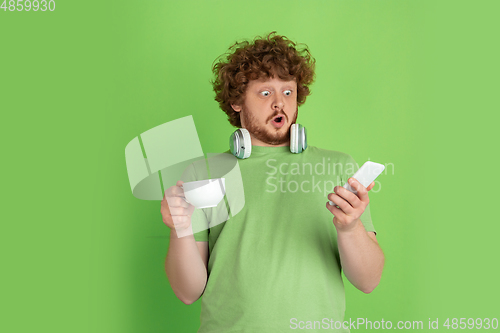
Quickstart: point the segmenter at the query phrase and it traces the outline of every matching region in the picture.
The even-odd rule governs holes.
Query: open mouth
[[[285,121],[285,120],[284,116],[278,116],[274,118],[273,117],[272,123],[275,127],[279,128],[283,126]]]
[[[277,123],[281,123],[284,119],[283,120],[283,116],[278,116],[274,118],[273,121]]]

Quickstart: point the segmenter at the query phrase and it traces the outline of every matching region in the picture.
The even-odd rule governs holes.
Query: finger
[[[358,208],[361,204],[361,203],[358,197],[353,193],[341,186],[336,186],[334,189],[335,193],[341,197],[349,203],[353,208]]]
[[[176,185],[170,187],[166,190],[164,194],[164,198],[167,197],[180,196],[184,196],[184,191],[182,187],[181,186],[184,182],[180,181],[177,181]]]
[[[170,197],[175,196],[175,192],[174,194],[175,189],[179,186],[175,185],[173,186],[172,186],[166,189],[164,193],[164,200],[166,197]]]
[[[346,215],[341,209],[336,207],[337,206],[331,205],[328,201],[326,204],[327,209],[336,217],[338,218],[336,219],[346,216]]]
[[[167,197],[166,200],[169,207],[169,209],[175,208],[176,207],[180,207],[189,208],[190,204],[189,204],[186,202],[184,197],[176,196],[172,197]]]
[[[368,192],[366,188],[357,180],[356,179],[351,177],[349,180],[349,184],[357,191],[357,195],[359,199],[363,202],[367,203],[369,199],[368,198]]]
[[[190,217],[188,216],[183,215],[181,216],[172,216],[173,223],[176,228],[179,226],[181,226],[187,223],[190,223]]]
[[[193,211],[191,209],[183,207],[172,207],[170,211],[170,214],[173,216],[191,216]]]
[[[168,204],[167,200],[162,200],[161,203],[161,207],[160,211],[163,218],[164,222],[169,219],[171,215],[170,212],[170,207]]]
[[[173,220],[171,215],[169,214],[163,214],[162,212],[162,217],[163,223],[170,227],[170,228],[173,227]]]
[[[341,197],[334,193],[330,193],[328,196],[328,199],[338,206],[339,206],[342,211],[347,214],[351,213],[353,211],[353,207],[345,200]]]

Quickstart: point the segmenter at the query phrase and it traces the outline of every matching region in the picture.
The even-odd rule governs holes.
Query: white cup
[[[225,194],[225,178],[218,178],[214,179],[210,179],[198,181],[184,183],[180,186],[184,189],[185,201],[191,204],[200,209],[205,208],[216,207],[223,198]]]

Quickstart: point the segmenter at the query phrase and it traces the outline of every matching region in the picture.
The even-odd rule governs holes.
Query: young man
[[[368,192],[375,183],[365,188],[351,177],[358,167],[351,155],[310,146],[300,153],[290,153],[290,129],[297,119],[299,107],[310,93],[308,86],[313,82],[315,62],[306,47],[301,53],[295,48],[296,44],[273,32],[265,38],[256,38],[252,43],[244,42],[233,45],[234,51],[212,68],[216,78],[213,82],[216,99],[234,127],[247,129],[251,139],[251,156],[238,161],[244,186],[245,206],[240,212],[226,221],[190,236],[178,237],[175,229],[190,228],[194,207],[183,200],[182,180],[167,190],[162,205],[163,222],[171,228],[170,243],[165,265],[168,278],[177,297],[186,304],[194,303],[203,293],[200,332],[282,332],[294,329],[335,329],[340,332],[350,332],[344,321],[345,303],[341,269],[353,285],[365,293],[370,293],[379,283],[384,263],[384,256],[378,244],[370,217]],[[210,208],[195,211],[209,224],[214,215]],[[357,196],[341,187],[349,177],[349,182],[357,191]],[[197,180],[196,173],[185,174],[185,181]],[[332,194],[324,191],[333,181],[336,185]],[[329,205],[328,200],[334,201],[335,206]]]

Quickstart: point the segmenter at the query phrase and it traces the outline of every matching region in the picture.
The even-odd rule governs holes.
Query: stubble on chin
[[[285,143],[289,141],[290,137],[290,130],[291,124],[295,123],[298,116],[298,107],[297,107],[294,118],[293,118],[291,123],[287,124],[288,128],[285,132],[283,128],[279,129],[269,126],[269,122],[261,126],[257,122],[257,120],[246,112],[242,106],[242,111],[240,115],[244,119],[245,127],[255,138],[265,143],[272,145],[277,145]]]

